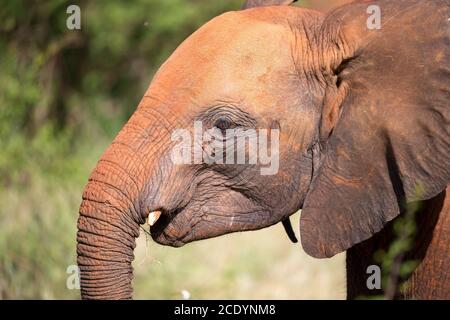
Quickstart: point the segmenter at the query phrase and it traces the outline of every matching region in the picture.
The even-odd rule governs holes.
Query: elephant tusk
[[[293,243],[297,243],[298,241],[296,237],[295,232],[294,232],[291,224],[290,219],[288,216],[286,219],[282,220],[282,223],[285,230],[289,238]]]
[[[149,213],[148,218],[147,220],[149,225],[152,226],[156,223],[159,218],[161,214],[161,211],[154,211]]]

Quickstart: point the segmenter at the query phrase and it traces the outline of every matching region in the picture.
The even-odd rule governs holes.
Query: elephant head
[[[325,16],[318,12],[286,5],[293,1],[268,1],[270,5],[281,4],[286,6],[264,6],[223,14],[207,23],[182,43],[158,71],[135,112],[100,159],[85,188],[78,223],[77,248],[82,298],[131,298],[133,250],[140,225],[150,218],[152,238],[158,243],[175,246],[232,232],[261,229],[285,220],[297,210],[302,209],[300,231],[303,249],[313,257],[330,257],[370,237],[401,212],[405,202],[431,198],[446,188],[449,180],[449,115],[448,110],[450,63],[448,20],[450,11],[446,1],[362,1],[341,7]],[[381,28],[368,28],[368,5],[377,5],[382,9]],[[265,1],[247,1],[245,7],[263,6]],[[217,148],[196,138],[207,135]],[[234,149],[235,137],[243,137],[244,144]],[[243,164],[236,161],[240,150],[244,156]],[[419,20],[421,28],[415,28],[412,23]]]

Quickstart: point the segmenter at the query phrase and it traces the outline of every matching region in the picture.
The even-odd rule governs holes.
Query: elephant
[[[394,293],[397,298],[450,299],[450,236],[449,155],[450,36],[449,31],[450,1],[446,0],[362,0],[343,5],[326,14],[292,5],[292,1],[250,1],[239,10],[225,13],[206,23],[184,41],[157,71],[136,110],[101,157],[90,176],[82,196],[77,226],[77,262],[80,269],[81,297],[85,299],[131,299],[135,240],[143,223],[149,223],[152,240],[163,245],[180,247],[190,242],[236,232],[262,229],[282,222],[292,241],[296,240],[288,217],[301,209],[300,228],[301,244],[306,253],[317,258],[328,258],[346,250],[347,298],[384,293],[386,289],[368,290],[366,268],[374,263],[374,253],[388,245],[393,236],[393,223],[404,215],[409,204],[418,203],[422,207],[416,215],[417,233],[407,256],[420,261],[403,290]],[[270,155],[250,162],[254,149],[250,142],[253,133],[269,140],[257,144],[271,148]],[[380,26],[370,24],[369,6],[377,6],[381,11]],[[225,153],[246,130],[251,133],[240,147]],[[214,149],[203,140],[195,139],[197,129],[216,143]],[[245,156],[244,163],[235,161],[238,150]],[[269,158],[272,172],[264,173]],[[179,141],[190,141],[190,149]]]

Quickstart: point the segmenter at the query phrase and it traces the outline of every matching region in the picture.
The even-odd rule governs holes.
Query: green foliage
[[[393,227],[394,239],[390,244],[387,250],[380,250],[376,252],[374,258],[380,265],[382,272],[382,286],[385,290],[385,296],[382,298],[393,299],[400,292],[404,290],[405,282],[418,266],[419,262],[415,260],[409,260],[405,259],[406,255],[412,248],[416,232],[416,214],[421,208],[421,201],[411,202],[406,204],[404,214],[395,220]],[[423,192],[419,185],[415,193],[418,200]]]
[[[3,151],[0,160],[0,173],[5,182],[16,182],[18,174],[30,168],[27,159],[34,161],[48,157],[46,147],[67,157],[76,147],[77,142],[84,137],[80,134],[112,137],[134,110],[156,69],[181,41],[211,17],[227,10],[239,8],[240,1],[204,1],[186,0],[84,1],[80,2],[82,26],[81,30],[67,30],[66,25],[68,1],[56,0],[41,2],[21,1],[7,1],[0,9],[0,47],[1,53],[0,72],[0,147]],[[44,136],[48,141],[48,146],[42,146]],[[51,144],[59,144],[56,151]],[[14,166],[7,165],[14,162]]]
[[[2,1],[0,8],[0,263],[0,298],[75,298],[79,292],[67,290],[65,284],[67,266],[76,263],[75,242],[77,212],[83,187],[91,170],[102,151],[134,110],[157,68],[177,45],[204,22],[225,11],[239,8],[241,1],[204,1],[192,0],[78,1],[81,11],[81,30],[68,30],[66,26],[66,8],[73,2],[62,0],[32,1]]]

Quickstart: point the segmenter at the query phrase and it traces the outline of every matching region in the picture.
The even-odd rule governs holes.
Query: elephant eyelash
[[[227,117],[221,117],[215,121],[213,126],[219,129],[223,132],[227,129],[231,129],[236,127],[236,125],[232,120]]]
[[[224,105],[218,105],[210,108],[198,116],[196,120],[204,121],[205,123],[209,123],[211,127],[216,127],[223,131],[227,129],[231,129],[239,127],[248,128],[256,128],[257,121],[248,113],[244,111],[236,106]]]

